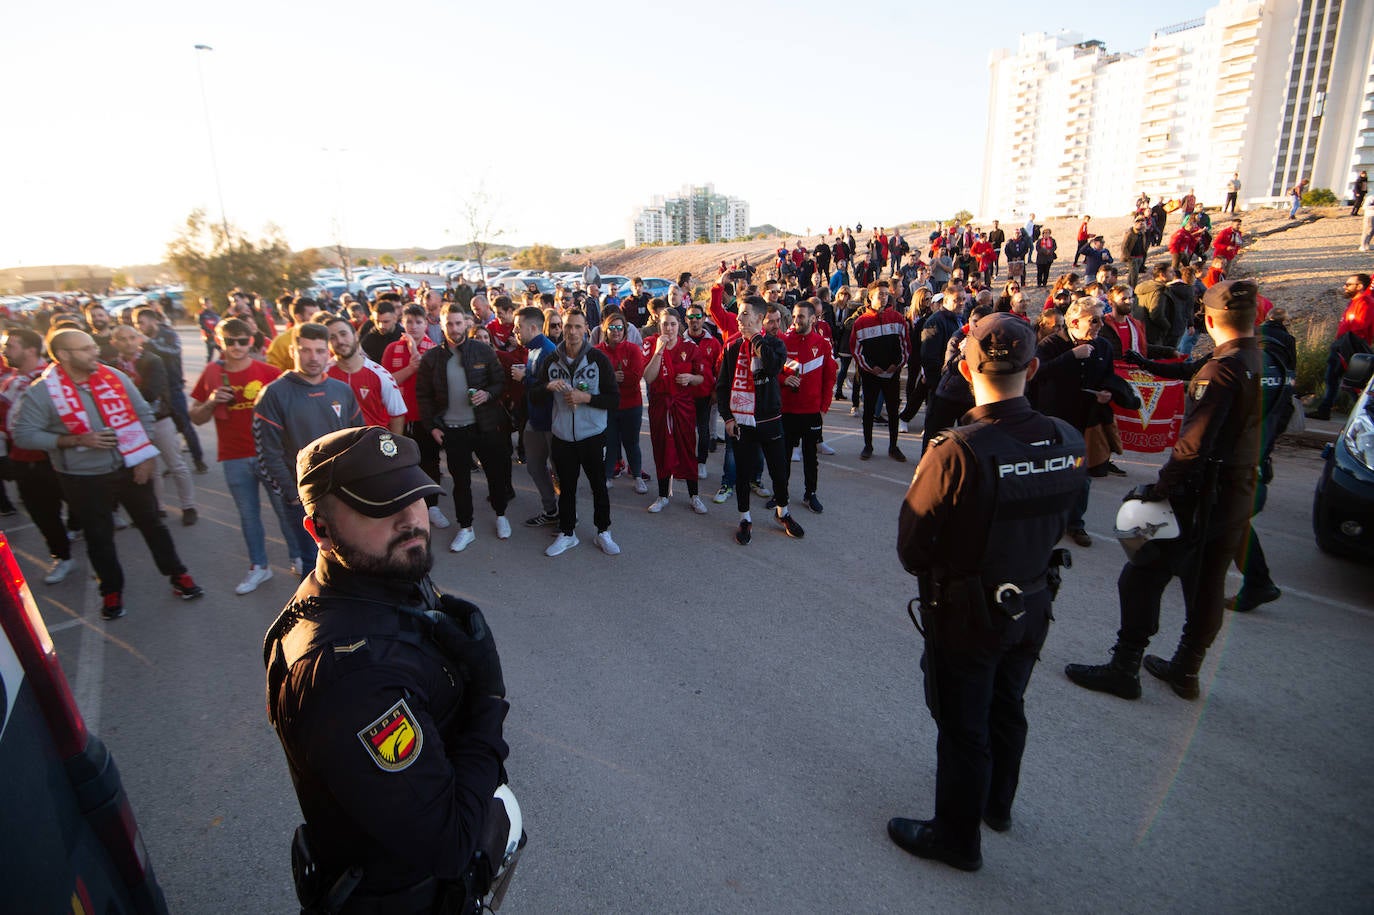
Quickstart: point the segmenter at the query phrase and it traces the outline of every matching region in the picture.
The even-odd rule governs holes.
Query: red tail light
[[[64,759],[82,752],[87,742],[87,730],[55,651],[53,643],[4,534],[0,532],[0,622],[26,672],[32,690],[44,714],[59,752]]]

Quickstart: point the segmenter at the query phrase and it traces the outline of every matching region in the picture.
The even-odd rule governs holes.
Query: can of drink
[[[470,404],[475,404],[475,396],[478,389],[474,388],[468,388],[468,395]]]

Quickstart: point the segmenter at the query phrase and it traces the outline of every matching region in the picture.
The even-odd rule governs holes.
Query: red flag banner
[[[1161,378],[1123,361],[1116,361],[1114,371],[1134,388],[1141,401],[1141,407],[1135,411],[1112,404],[1122,445],[1125,450],[1143,453],[1158,453],[1171,449],[1179,434],[1185,406],[1187,381]]]

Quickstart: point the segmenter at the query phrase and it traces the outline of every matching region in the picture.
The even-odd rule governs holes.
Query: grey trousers
[[[550,460],[552,436],[551,431],[539,430],[527,425],[524,438],[527,471],[539,494],[542,511],[548,515],[558,515],[558,503],[553,484],[550,468]]]

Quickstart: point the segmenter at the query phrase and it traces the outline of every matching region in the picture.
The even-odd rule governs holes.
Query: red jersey
[[[281,374],[281,370],[264,362],[251,360],[247,368],[229,373],[222,362],[210,363],[202,373],[191,393],[191,398],[200,402],[211,402],[214,393],[219,387],[227,385],[233,389],[233,400],[226,404],[216,404],[213,414],[218,440],[217,458],[221,461],[255,457],[257,453],[252,430],[253,408],[263,388]]]
[[[516,410],[518,405],[523,406],[526,402],[527,390],[523,380],[516,381],[510,371],[514,365],[525,365],[528,360],[528,351],[526,347],[518,346],[511,349],[496,349],[496,356],[503,370],[506,384],[501,396],[501,401],[512,411]]]
[[[1367,344],[1374,346],[1374,293],[1367,289],[1353,297],[1338,326],[1336,334],[1337,338],[1350,331]]]
[[[827,412],[833,399],[837,367],[829,341],[814,329],[810,334],[803,335],[796,331],[790,331],[782,336],[788,355],[782,371],[779,375],[782,409],[783,414],[810,414]],[[801,377],[801,386],[795,389],[785,382],[793,375]]]
[[[365,357],[362,368],[351,374],[345,371],[336,363],[329,366],[328,376],[347,383],[353,391],[360,406],[365,424],[388,428],[392,417],[407,416],[407,407],[400,389],[391,374],[380,365]]]
[[[493,348],[499,352],[513,347],[514,323],[508,324],[501,323],[498,319],[487,325]]]
[[[709,333],[703,333],[700,339],[687,334],[683,337],[696,345],[705,371],[703,384],[694,391],[697,398],[709,397],[714,393],[716,368],[723,352],[723,345],[719,339]]]
[[[1218,234],[1213,246],[1214,255],[1230,261],[1238,255],[1242,239],[1242,233],[1233,227],[1227,227]]]
[[[1114,314],[1108,314],[1104,319],[1104,326],[1116,333],[1121,343],[1122,353],[1131,351],[1144,355],[1148,345],[1145,328],[1142,322],[1132,316],[1119,317]]]
[[[382,367],[393,375],[410,364],[412,357],[404,337],[387,345],[383,353]],[[413,422],[419,419],[418,406],[415,392],[416,374],[412,374],[403,382],[398,382],[406,408],[406,422]],[[419,357],[438,344],[425,335],[416,346]]]
[[[623,373],[623,379],[618,382],[620,399],[618,409],[627,409],[642,404],[640,385],[647,359],[640,346],[624,338],[619,345],[613,347],[604,340],[595,347],[607,356],[614,370]]]

